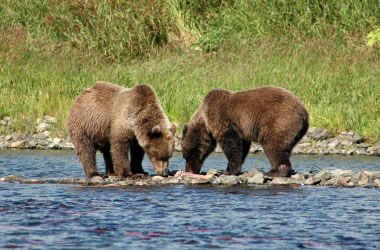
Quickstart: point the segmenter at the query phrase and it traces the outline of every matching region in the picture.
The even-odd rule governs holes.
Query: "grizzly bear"
[[[126,88],[106,82],[98,82],[91,88],[85,89],[73,104],[67,119],[67,128],[72,141],[87,178],[91,178],[99,175],[96,165],[95,155],[97,150],[102,151],[107,175],[116,175],[122,178],[139,173],[143,173],[142,162],[145,152],[149,157],[158,176],[168,176],[168,161],[174,149],[174,136],[177,127],[175,123],[170,123],[161,106],[153,88],[147,85],[138,85],[132,88]]]
[[[249,151],[252,142],[257,142],[262,146],[272,168],[266,175],[273,177],[289,177],[293,172],[289,158],[291,151],[304,135],[308,129],[308,113],[304,105],[299,98],[287,90],[277,87],[264,87],[245,91],[233,92],[223,89],[214,89],[209,92],[198,109],[193,115],[188,124],[184,125],[182,132],[182,140],[181,144],[183,155],[186,161],[186,172],[199,173],[203,163],[209,154],[213,152],[218,142],[228,161],[228,166],[224,174],[237,175],[241,172],[243,163]]]

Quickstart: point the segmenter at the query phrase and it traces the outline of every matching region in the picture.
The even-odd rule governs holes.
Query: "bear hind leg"
[[[111,153],[110,152],[110,148],[108,147],[101,150],[102,151],[105,165],[106,175],[113,175],[115,171],[114,170],[112,159]]]
[[[123,141],[116,141],[116,140],[111,142],[111,152],[113,165],[115,173],[118,177],[122,178],[133,175],[132,174],[131,167],[128,156],[129,145]]]
[[[148,174],[143,170],[142,166],[142,163],[144,156],[145,153],[141,146],[138,144],[137,140],[134,140],[131,145],[130,149],[131,157],[131,169],[133,174]]]
[[[289,177],[293,174],[295,173],[292,169],[291,163],[290,160],[290,152],[283,151],[270,149],[264,146],[264,151],[271,165],[272,169],[264,175],[271,177]]]

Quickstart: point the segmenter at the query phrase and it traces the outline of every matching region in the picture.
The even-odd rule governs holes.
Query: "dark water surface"
[[[0,183],[0,248],[49,249],[93,249],[97,248],[120,249],[200,249],[208,248],[271,249],[290,249],[299,248],[322,249],[380,249],[380,189],[302,186],[297,188],[264,186],[187,186],[181,185],[145,187],[99,188],[52,184],[32,185],[13,183]],[[46,151],[0,151],[0,177],[11,174],[32,178],[85,177],[74,152]],[[380,170],[380,159],[375,157],[351,157],[293,156],[292,160],[295,170],[302,172],[321,169],[351,169],[356,172],[362,170]],[[254,166],[264,171],[270,170],[265,156],[255,155],[248,157],[244,166],[244,172]],[[225,169],[227,162],[223,155],[214,154],[208,159],[202,171],[206,171],[211,168]],[[184,170],[184,161],[179,154],[170,160],[170,169]],[[149,162],[144,160],[144,169],[153,175],[152,167]],[[99,169],[104,172],[103,163],[99,154]]]

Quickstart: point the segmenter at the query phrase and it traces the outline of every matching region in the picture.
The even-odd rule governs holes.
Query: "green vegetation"
[[[380,5],[378,1],[333,0],[329,1],[299,1],[219,0],[211,1],[159,0],[128,1],[108,0],[60,0],[0,0],[0,117],[10,116],[16,120],[12,130],[25,133],[35,133],[35,120],[47,114],[55,116],[60,120],[54,131],[59,135],[66,135],[65,120],[69,109],[75,98],[84,88],[92,86],[97,80],[105,80],[128,87],[141,83],[147,83],[154,87],[169,118],[182,124],[188,120],[209,90],[219,87],[235,90],[240,90],[268,85],[274,85],[286,88],[302,98],[309,111],[312,126],[327,127],[335,131],[344,130],[355,130],[372,141],[380,138],[380,52],[376,46],[368,47],[367,35],[380,26]],[[10,133],[3,128],[0,133]]]

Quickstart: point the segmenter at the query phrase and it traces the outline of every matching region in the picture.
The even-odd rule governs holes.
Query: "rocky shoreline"
[[[245,172],[238,176],[222,175],[222,171],[212,169],[203,175],[197,175],[188,173],[181,171],[173,171],[172,176],[166,177],[144,175],[140,174],[129,177],[124,180],[120,180],[116,177],[107,177],[103,178],[98,176],[88,180],[76,178],[58,179],[26,179],[22,177],[14,175],[10,175],[0,178],[0,182],[16,182],[24,184],[67,184],[81,186],[106,187],[144,186],[165,185],[172,185],[176,184],[189,185],[233,186],[242,185],[254,186],[261,185],[274,186],[297,187],[308,185],[319,186],[348,187],[380,188],[380,171],[362,171],[355,173],[351,170],[343,170],[339,169],[333,170],[322,170],[314,175],[308,172],[301,174],[298,173],[287,178],[281,177],[271,178],[267,177],[258,169],[253,168],[249,171]]]
[[[295,154],[332,155],[355,155],[380,156],[380,140],[376,144],[372,144],[365,143],[363,138],[357,133],[353,131],[342,132],[335,137],[329,129],[321,128],[311,127],[305,136],[296,146],[291,153]],[[8,135],[0,135],[0,149],[29,149],[52,150],[73,150],[74,146],[71,142],[70,138],[64,138],[52,137],[49,129],[57,123],[56,117],[45,116],[43,120],[38,119],[36,129],[37,133],[33,134],[22,134],[12,133]],[[4,117],[0,122],[0,126],[11,128],[13,120],[9,117]],[[264,152],[259,144],[253,144],[250,150],[252,154]],[[180,139],[178,136],[176,139],[175,151],[181,152]],[[219,146],[214,151],[222,152]]]

